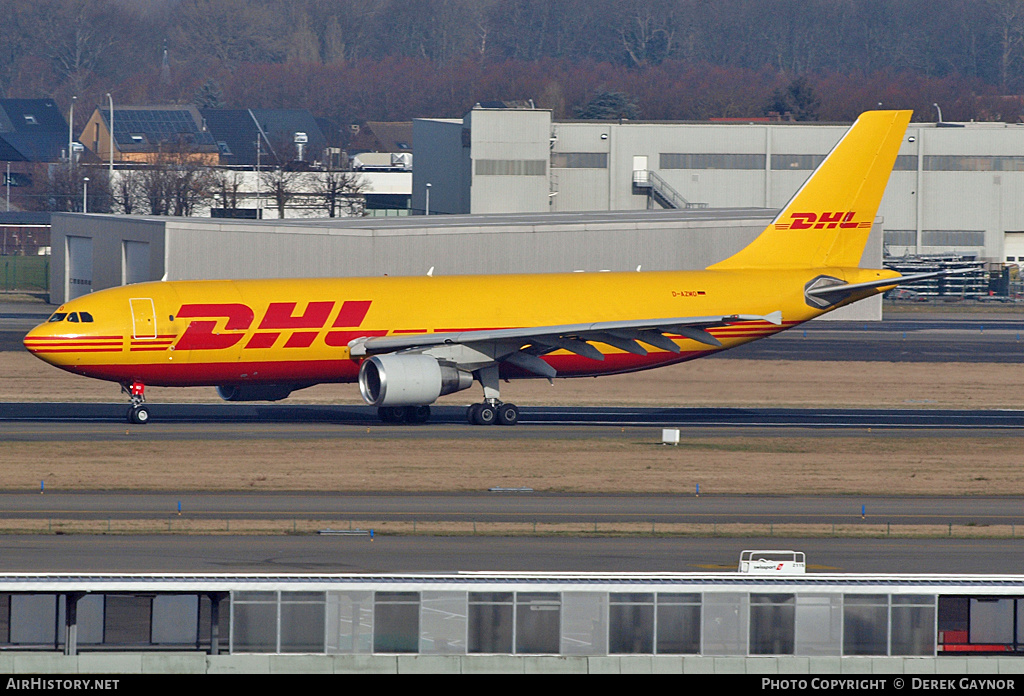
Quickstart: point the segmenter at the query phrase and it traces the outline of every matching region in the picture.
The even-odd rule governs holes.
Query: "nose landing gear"
[[[145,385],[137,381],[130,384],[121,384],[122,393],[130,394],[131,404],[127,413],[127,422],[133,424],[145,424],[149,422],[150,418],[149,408],[144,405],[145,399]]]

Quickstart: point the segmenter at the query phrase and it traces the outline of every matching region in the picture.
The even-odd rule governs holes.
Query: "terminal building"
[[[573,574],[473,573],[426,575],[0,575],[0,664],[6,672],[99,671],[271,671],[622,672],[626,671],[804,673],[1024,673],[1023,577],[1019,576],[797,575],[730,573]]]

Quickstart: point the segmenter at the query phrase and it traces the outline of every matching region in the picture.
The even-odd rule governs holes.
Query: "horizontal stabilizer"
[[[858,290],[892,287],[930,278],[961,274],[977,270],[973,267],[963,269],[953,269],[910,275],[893,277],[859,283],[846,283],[836,282],[835,284],[821,285],[809,288],[805,291],[807,295],[826,298],[837,296],[844,297]]]

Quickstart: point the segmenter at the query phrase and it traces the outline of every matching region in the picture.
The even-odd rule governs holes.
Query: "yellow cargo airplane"
[[[43,360],[72,373],[120,383],[131,400],[128,422],[148,422],[144,386],[217,386],[220,396],[228,401],[279,400],[298,389],[325,382],[357,382],[365,402],[376,406],[383,421],[420,422],[429,419],[429,406],[440,396],[482,384],[484,400],[467,408],[470,423],[515,425],[520,415],[516,405],[500,401],[500,379],[572,377],[626,373],[690,360],[786,330],[831,310],[927,275],[903,276],[895,271],[857,267],[912,112],[878,111],[863,114],[780,213],[748,247],[703,271],[378,278],[153,282],[103,290],[68,302],[23,340],[27,349]]]

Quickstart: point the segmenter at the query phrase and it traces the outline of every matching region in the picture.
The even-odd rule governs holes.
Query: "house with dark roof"
[[[210,166],[218,163],[218,147],[212,136],[206,130],[198,109],[193,106],[121,106],[113,109],[113,161],[142,163],[151,162],[163,153],[185,153],[191,159]],[[78,140],[101,161],[107,161],[111,156],[111,114],[108,109],[96,108]]]
[[[355,132],[350,143],[349,151],[354,154],[365,152],[392,153],[411,153],[413,149],[413,125],[411,121],[405,122],[383,122],[369,121],[361,126],[353,126]]]
[[[323,161],[327,141],[318,123],[309,111],[302,109],[200,109],[200,113],[206,128],[215,142],[219,152],[221,164],[228,166],[285,165],[297,162],[311,163]]]
[[[54,162],[65,158],[68,145],[68,123],[52,99],[0,99],[0,161],[11,162]]]

